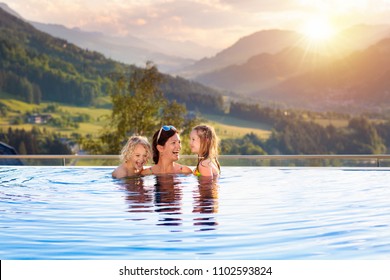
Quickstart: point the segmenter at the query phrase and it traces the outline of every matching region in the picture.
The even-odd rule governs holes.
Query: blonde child
[[[120,157],[121,163],[112,173],[112,177],[117,178],[122,178],[140,174],[143,169],[144,164],[148,162],[152,154],[151,147],[146,137],[140,136],[131,136],[128,140],[124,146],[121,151]]]
[[[198,176],[203,176],[214,177],[220,175],[220,165],[218,159],[218,150],[219,140],[217,136],[213,127],[206,125],[198,125],[191,130],[190,137],[190,144],[191,152],[198,155],[198,162],[196,167],[193,173]]]

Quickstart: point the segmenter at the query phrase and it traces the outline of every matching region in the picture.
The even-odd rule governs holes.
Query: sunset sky
[[[132,35],[142,38],[163,38],[182,41],[190,40],[202,45],[224,48],[232,44],[242,37],[257,31],[267,29],[286,29],[307,32],[313,36],[325,37],[338,29],[361,23],[372,24],[390,24],[390,0],[374,0],[370,1],[358,0],[293,0],[289,1],[281,0],[11,0],[1,0],[27,20],[49,23],[61,24],[70,28],[78,27],[86,31],[98,31],[119,36]]]

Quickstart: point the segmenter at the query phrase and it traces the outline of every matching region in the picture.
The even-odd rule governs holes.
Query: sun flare
[[[311,41],[318,42],[322,42],[330,40],[335,34],[335,31],[331,23],[327,20],[323,18],[314,18],[308,21],[307,21],[303,27],[303,32],[306,37]]]

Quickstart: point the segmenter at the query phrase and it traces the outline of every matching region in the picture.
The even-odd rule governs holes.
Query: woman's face
[[[190,144],[191,152],[197,154],[199,153],[200,145],[200,137],[198,135],[196,130],[192,130],[190,134]]]
[[[143,145],[140,144],[136,145],[136,146],[130,159],[130,163],[134,166],[133,167],[139,170],[142,170],[144,165],[147,161],[148,160],[148,156],[147,151]]]
[[[168,139],[164,146],[162,146],[158,145],[162,148],[158,151],[160,152],[160,156],[171,159],[173,161],[177,161],[179,158],[179,153],[181,149],[181,143],[180,136],[176,133]]]

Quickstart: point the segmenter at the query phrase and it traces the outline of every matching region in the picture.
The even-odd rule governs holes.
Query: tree
[[[380,123],[376,125],[376,129],[378,133],[378,135],[383,139],[388,151],[390,148],[390,121],[388,121],[384,123]]]
[[[21,141],[19,145],[18,150],[19,154],[24,155],[28,154],[27,153],[26,147],[24,141]]]
[[[350,141],[349,145],[346,148],[348,153],[363,154],[379,154],[385,152],[386,150],[383,140],[379,135],[375,127],[367,118],[363,117],[358,117],[350,120],[348,127],[350,131],[349,137]]]
[[[144,135],[151,138],[153,134],[161,125],[168,124],[173,125],[179,129],[184,129],[192,123],[186,121],[187,110],[184,105],[180,104],[175,101],[169,102],[163,95],[160,86],[163,79],[156,66],[149,61],[144,68],[133,68],[129,76],[122,75],[117,75],[116,85],[111,94],[112,106],[112,112],[107,125],[102,130],[96,141],[93,136],[82,139],[83,148],[87,150],[91,153],[114,154],[118,153],[129,136],[134,135]]]
[[[114,131],[119,138],[123,139],[124,136],[135,134],[151,134],[154,130],[159,120],[158,118],[160,110],[166,103],[162,93],[159,87],[162,81],[162,76],[157,69],[158,68],[148,61],[145,68],[134,68],[129,78],[127,84],[124,76],[120,77],[116,87],[111,95],[113,109],[112,110],[111,119],[109,124],[110,128],[114,128]]]

